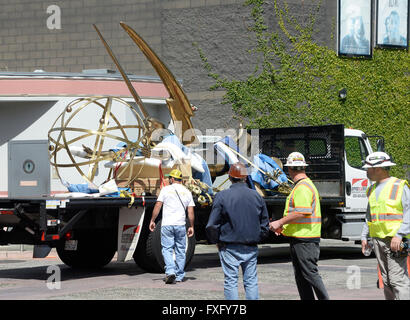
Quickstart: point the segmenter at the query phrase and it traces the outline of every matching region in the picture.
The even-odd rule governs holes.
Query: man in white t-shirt
[[[182,174],[180,170],[174,169],[168,174],[170,185],[166,186],[161,190],[153,210],[152,216],[149,227],[152,233],[156,226],[155,221],[163,205],[162,216],[161,237],[162,253],[165,264],[165,283],[170,284],[183,281],[185,275],[186,243],[186,235],[191,238],[194,234],[194,208],[195,204],[191,192],[182,185]],[[190,225],[186,233],[186,211],[188,211],[188,218]],[[175,262],[173,255],[175,250]]]

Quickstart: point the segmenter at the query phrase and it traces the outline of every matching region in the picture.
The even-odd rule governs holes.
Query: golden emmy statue
[[[150,116],[123,68],[97,27],[93,25],[104,46],[123,78],[139,110],[118,97],[96,97],[80,98],[71,102],[57,118],[48,134],[50,163],[54,167],[58,177],[63,181],[59,170],[63,168],[73,168],[90,184],[95,186],[94,179],[97,175],[99,163],[103,161],[110,163],[110,172],[104,182],[114,178],[117,182],[121,181],[121,187],[129,187],[133,189],[137,180],[143,178],[161,180],[164,173],[161,168],[161,161],[172,158],[184,174],[185,185],[197,196],[201,203],[212,202],[212,198],[207,194],[212,187],[192,177],[191,168],[204,173],[202,164],[194,152],[189,152],[189,163],[184,162],[187,157],[180,155],[182,148],[176,151],[173,146],[156,145],[152,138],[157,129],[165,129],[165,125]],[[193,113],[193,108],[182,88],[170,71],[143,39],[129,26],[122,22],[121,26],[147,58],[157,72],[169,94],[166,101],[174,127],[180,126],[181,130],[175,132],[180,142],[186,147],[197,145],[199,141],[195,133],[191,120]],[[135,121],[130,124],[122,124],[117,110],[113,110],[113,101],[132,114]],[[207,164],[213,177],[224,174],[222,169],[226,166]],[[76,124],[77,118],[86,116],[90,119],[86,129]],[[280,171],[270,175],[257,167],[245,158],[246,162],[276,181]],[[287,183],[281,183],[279,192],[288,193],[291,188]],[[81,161],[77,162],[75,157],[81,157]],[[174,167],[168,167],[163,169],[170,170]],[[191,137],[184,141],[183,137]],[[215,193],[219,188],[214,188]]]
[[[147,176],[142,173],[149,167],[144,160],[140,166],[141,157],[136,157],[137,153],[144,158],[151,158],[151,150],[155,145],[150,138],[157,128],[166,128],[163,124],[151,117],[146,110],[142,101],[115,55],[96,26],[93,25],[106,49],[122,76],[142,116],[130,105],[122,99],[115,97],[92,97],[76,99],[69,104],[59,116],[48,133],[50,162],[59,178],[63,180],[60,172],[61,168],[74,168],[89,183],[93,185],[100,161],[106,161],[122,164],[111,169],[106,181],[114,177],[121,177],[123,187],[129,186],[140,176]],[[169,93],[169,98],[166,99],[172,121],[182,126],[178,137],[183,144],[190,145],[198,143],[191,121],[193,114],[192,107],[180,85],[165,65],[138,34],[125,24],[121,22],[122,26],[145,55],[158,73]],[[121,123],[112,108],[112,101],[117,102],[134,115],[136,124],[126,125]],[[76,117],[82,117],[87,109],[94,109],[94,114],[86,128],[76,127],[74,124]],[[122,143],[123,147],[115,151],[107,151],[107,146],[113,148],[114,142]],[[187,130],[191,130],[190,140],[186,141],[181,140]],[[132,136],[126,133],[126,129],[135,129]],[[80,157],[85,159],[77,162],[75,157]],[[81,144],[81,148],[75,145]],[[95,124],[91,130],[94,120]]]

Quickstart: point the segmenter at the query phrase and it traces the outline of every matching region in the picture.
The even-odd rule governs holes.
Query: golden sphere
[[[134,145],[139,146],[143,132],[143,121],[135,109],[125,101],[120,98],[103,96],[95,96],[97,97],[78,98],[71,102],[57,118],[48,133],[50,163],[56,170],[58,176],[62,178],[60,170],[64,170],[67,176],[72,177],[75,171],[88,182],[94,182],[94,178],[97,177],[96,184],[106,179],[106,177],[98,176],[96,168],[100,161],[110,161],[110,150],[116,146],[119,142],[129,145]],[[124,110],[133,118],[134,123],[130,124],[121,123]],[[127,150],[130,154],[133,150]],[[82,156],[85,152],[88,156]],[[66,114],[71,112],[70,117]],[[109,170],[102,169],[109,173]]]

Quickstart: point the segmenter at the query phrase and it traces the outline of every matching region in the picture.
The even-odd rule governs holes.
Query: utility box
[[[8,145],[9,149],[8,156],[8,173],[9,197],[37,197],[50,194],[50,165],[48,157],[48,140],[19,140],[17,141],[10,141]]]

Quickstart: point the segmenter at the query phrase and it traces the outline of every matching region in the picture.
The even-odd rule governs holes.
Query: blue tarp
[[[117,146],[119,149],[114,148],[109,150],[116,152],[120,151],[122,149],[127,147],[127,144],[123,142],[120,142]],[[137,151],[136,149],[136,152],[135,156],[143,156],[143,155],[140,149],[138,149]],[[143,147],[142,143],[139,143],[140,147]],[[133,141],[131,142],[136,142],[134,141]]]
[[[98,193],[99,191],[98,189],[90,188],[88,184],[70,184],[68,183],[64,185],[67,187],[67,188],[69,192],[78,192],[90,194],[94,193]]]
[[[239,153],[239,148],[234,140],[229,136],[225,136],[225,137],[218,141],[218,142],[222,142],[229,147]],[[217,151],[225,160],[229,165],[234,164],[230,162],[232,162],[226,154],[215,145],[214,146]],[[249,174],[246,180],[246,181],[250,189],[255,189],[252,179],[250,175]],[[242,158],[239,156],[237,156],[238,160],[245,165],[248,169],[248,174],[250,170],[248,163]]]
[[[265,172],[273,173],[273,171],[279,169],[281,173],[277,179],[281,182],[287,182],[287,177],[277,163],[273,159],[266,155],[262,154],[258,154],[254,156],[253,163]],[[251,174],[252,180],[260,184],[261,188],[266,189],[270,189],[266,191],[269,192],[275,188],[280,184],[271,179],[267,182],[266,180],[267,176],[255,168],[254,167]]]
[[[239,148],[230,136],[225,136],[225,137],[218,141],[219,142],[221,142],[228,146],[237,152],[239,152]],[[229,165],[233,164],[231,158],[230,160],[226,153],[222,152],[224,151],[222,150],[215,145],[214,146],[220,156],[224,158],[226,163],[227,162]],[[240,162],[241,160],[238,156],[239,160]]]
[[[198,179],[209,186],[208,193],[212,195],[213,193],[211,186],[212,188],[212,181],[210,173],[208,166],[206,162],[202,157],[201,159],[201,163],[204,170],[204,172],[203,173],[196,170],[192,168],[192,176],[194,179]],[[164,137],[162,142],[167,143],[172,143],[176,145],[187,155],[192,151],[181,143],[179,139],[173,134],[171,134]]]
[[[209,186],[212,187],[212,181],[209,169],[204,159],[203,158],[201,163],[204,170],[204,172],[203,173],[196,170],[192,168],[192,175],[194,179],[198,179],[202,182],[203,182]],[[191,150],[182,144],[179,139],[175,134],[171,133],[167,134],[169,135],[164,135],[162,141],[160,142],[167,143],[171,143],[176,145],[177,146],[187,155],[191,152]],[[127,145],[124,143],[119,143],[117,146],[120,148],[125,148]],[[209,188],[208,191],[209,194],[213,194],[213,192],[211,188]],[[138,156],[142,155],[142,153],[138,150],[136,154]],[[117,151],[120,149],[113,149],[113,151]],[[141,147],[143,146],[140,143]]]

